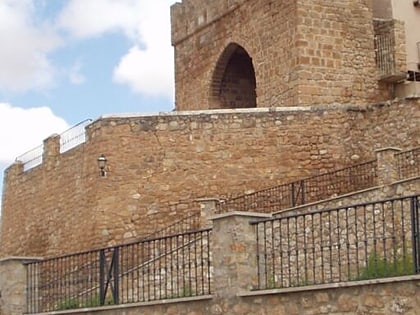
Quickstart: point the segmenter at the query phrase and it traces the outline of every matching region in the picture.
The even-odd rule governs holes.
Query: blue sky
[[[170,44],[170,6],[177,0],[0,0],[0,192],[2,188],[4,170],[20,155],[42,143],[43,139],[54,133],[59,133],[88,118],[95,119],[104,114],[159,112],[171,111],[174,107],[173,50]]]

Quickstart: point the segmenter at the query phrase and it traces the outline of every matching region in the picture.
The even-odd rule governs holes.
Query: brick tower
[[[331,104],[362,104],[374,100],[377,92],[377,76],[375,63],[372,4],[369,0],[348,0],[342,1],[320,0],[257,1],[243,0],[185,0],[171,7],[172,31],[172,42],[175,52],[176,109],[183,110],[285,106],[297,106]]]

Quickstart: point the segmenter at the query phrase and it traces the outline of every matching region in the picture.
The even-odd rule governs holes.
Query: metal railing
[[[146,236],[145,239],[155,238],[160,237],[167,236],[184,233],[200,229],[200,222],[201,212],[197,212],[188,215],[177,221]]]
[[[26,171],[31,169],[37,166],[42,164],[43,160],[43,145],[41,145],[17,157],[16,160],[17,161],[21,162],[23,165],[23,170]]]
[[[413,177],[420,176],[420,147],[407,151],[396,153],[395,156],[397,162],[399,177],[400,179],[409,178]]]
[[[60,134],[60,153],[63,153],[70,150],[71,149],[86,141],[86,134],[85,130],[86,126],[90,124],[92,121],[91,119],[87,119],[77,124],[64,132]]]
[[[100,306],[132,303],[165,299],[206,295],[211,293],[210,256],[210,229],[205,229],[170,236],[144,240],[134,243],[44,260],[27,264],[27,313],[35,313]]]
[[[305,214],[293,215],[252,223],[255,227],[257,244],[258,282],[258,289],[283,288],[390,277],[420,273],[420,196],[413,196],[380,201],[327,210],[310,212]]]
[[[381,35],[376,35],[374,39],[376,64],[379,71],[380,76],[391,75],[395,73],[395,45],[394,36],[391,34],[379,34]]]
[[[266,189],[227,200],[217,205],[217,212],[222,213],[232,211],[248,211],[272,213],[284,209],[293,207],[343,194],[376,186],[377,174],[377,161],[373,160],[365,163],[355,165],[312,177]]]

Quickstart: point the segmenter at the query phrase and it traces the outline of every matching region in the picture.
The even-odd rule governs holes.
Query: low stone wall
[[[220,315],[224,314],[235,315],[255,314],[262,315],[301,315],[324,314],[357,315],[379,314],[384,315],[416,315],[420,305],[418,297],[420,293],[420,277],[413,277],[402,280],[381,283],[363,282],[356,285],[323,287],[292,292],[270,291],[248,294],[228,299],[209,297],[201,299],[184,299],[171,302],[158,303],[151,305],[146,304],[124,307],[111,307],[100,310],[87,310],[79,312],[67,312],[67,314],[108,315],[134,315],[138,314],[151,315],[157,314],[166,315],[176,315],[180,314],[191,315]]]

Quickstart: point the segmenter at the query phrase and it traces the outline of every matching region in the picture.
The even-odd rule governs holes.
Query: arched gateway
[[[237,44],[231,42],[225,49],[219,58],[213,74],[210,91],[210,107],[214,109],[219,108],[247,108],[256,107],[256,81],[254,67],[250,56],[244,48]]]

